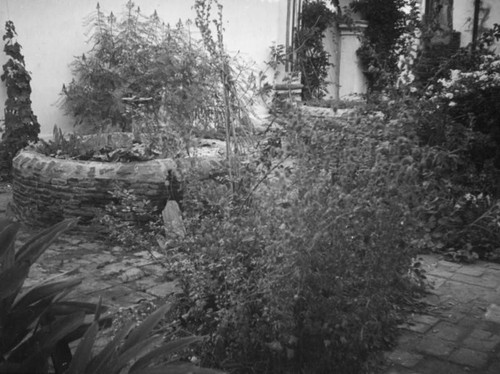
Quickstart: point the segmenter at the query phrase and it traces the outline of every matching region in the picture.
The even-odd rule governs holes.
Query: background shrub
[[[112,130],[132,131],[150,135],[161,146],[168,147],[176,144],[180,147],[189,148],[191,136],[224,136],[225,106],[219,61],[207,49],[205,43],[192,35],[190,21],[177,23],[174,27],[164,24],[155,13],[147,18],[132,1],[128,1],[122,17],[117,19],[112,12],[107,17],[98,6],[96,11],[88,20],[90,27],[92,50],[74,60],[73,65],[74,80],[63,87],[60,105],[74,118],[78,129],[87,133]],[[235,58],[228,58],[227,67],[236,79],[231,83],[238,102],[248,104],[246,100],[251,100],[253,83],[252,74]],[[250,125],[242,108],[251,106],[241,104],[238,108],[240,128]]]
[[[0,147],[0,151],[1,173],[3,178],[10,178],[10,172],[12,161],[17,152],[31,142],[37,142],[40,129],[40,125],[31,108],[31,89],[30,85],[31,77],[25,66],[20,44],[15,40],[16,34],[15,26],[12,21],[7,21],[5,26],[6,32],[3,38],[5,41],[4,51],[9,57],[8,61],[3,65],[3,73],[0,78],[6,84],[7,90],[7,99],[5,103],[5,126]]]

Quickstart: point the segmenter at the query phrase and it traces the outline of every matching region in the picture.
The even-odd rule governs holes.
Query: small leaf
[[[101,373],[106,374],[110,371],[103,370],[115,363],[117,358],[116,352],[122,343],[123,339],[127,336],[134,326],[134,322],[129,322],[118,331],[115,335],[112,341],[107,344],[92,360],[89,365],[87,372],[90,374],[94,374]]]
[[[25,308],[34,303],[40,300],[47,298],[51,298],[66,290],[71,289],[82,282],[82,278],[78,279],[73,279],[56,282],[33,288],[25,294],[18,299],[14,304],[14,308],[21,309]]]
[[[112,373],[113,372],[119,373],[121,369],[133,360],[141,357],[158,345],[163,341],[163,337],[158,335],[159,336],[153,336],[149,338],[141,340],[121,354],[119,356],[115,365],[112,369]]]
[[[12,267],[0,273],[0,300],[6,299],[8,297],[17,294],[22,286],[29,272],[30,265],[27,263],[17,263]]]
[[[83,324],[85,316],[85,312],[79,312],[61,318],[55,322],[50,324],[47,329],[49,332],[41,332],[39,338],[40,344],[43,350],[48,350],[52,347],[60,340]]]
[[[193,343],[201,341],[201,337],[194,336],[192,337],[188,337],[182,338],[166,343],[150,352],[138,360],[130,369],[130,374],[132,374],[138,370],[142,369],[150,364],[152,360],[156,359],[162,356],[167,356],[172,354],[188,346]]]
[[[0,233],[0,270],[4,270],[9,268],[13,265],[15,256],[15,251],[14,247],[16,236],[20,226],[20,224],[16,223],[11,223],[4,227]]]
[[[127,350],[141,341],[147,337],[151,331],[159,322],[164,316],[168,309],[170,309],[170,305],[166,304],[157,310],[149,316],[136,328],[132,331],[126,340],[121,351],[123,352]]]
[[[20,248],[16,256],[16,260],[21,262],[25,261],[31,264],[37,260],[40,256],[57,238],[61,234],[76,225],[78,219],[67,219],[48,228],[32,238]]]
[[[81,374],[85,373],[85,370],[90,361],[93,347],[99,328],[98,323],[94,322],[87,330],[82,339],[78,345],[69,367],[66,374]]]

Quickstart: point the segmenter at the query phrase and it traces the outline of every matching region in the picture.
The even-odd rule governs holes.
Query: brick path
[[[463,265],[441,260],[439,256],[426,255],[422,257],[428,278],[435,287],[423,300],[429,305],[425,313],[412,315],[407,323],[401,326],[401,335],[395,350],[386,354],[390,367],[383,374],[500,374],[500,264],[481,262]]]

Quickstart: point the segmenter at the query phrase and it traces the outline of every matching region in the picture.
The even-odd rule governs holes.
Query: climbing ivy
[[[368,23],[362,39],[362,44],[357,53],[360,59],[367,77],[370,91],[378,91],[386,87],[395,84],[397,77],[399,56],[403,53],[406,46],[399,46],[406,33],[412,33],[418,23],[418,12],[415,12],[416,1],[412,0],[359,0],[351,3],[351,10],[360,14]]]
[[[300,28],[296,31],[295,46],[297,59],[296,60],[296,69],[302,73],[301,82],[304,86],[302,96],[304,100],[319,99],[324,96],[327,76],[329,67],[332,65],[329,60],[330,55],[325,51],[324,44],[325,30],[333,23],[335,15],[322,0],[306,0],[303,4],[300,22]]]
[[[7,98],[5,102],[5,127],[0,146],[0,158],[2,173],[10,171],[12,160],[16,153],[30,142],[34,142],[38,140],[38,135],[40,131],[40,125],[32,111],[30,98],[31,90],[30,82],[31,78],[29,73],[25,67],[24,57],[21,52],[21,45],[14,39],[17,35],[13,21],[7,21],[5,26],[6,32],[2,39],[5,41],[4,51],[10,58],[3,66],[3,73],[0,78],[5,83],[7,90]]]

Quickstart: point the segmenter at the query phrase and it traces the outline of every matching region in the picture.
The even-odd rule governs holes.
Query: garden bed
[[[45,226],[69,217],[80,217],[81,224],[88,224],[95,216],[97,211],[113,201],[112,191],[118,187],[130,190],[140,199],[148,199],[160,212],[166,201],[168,192],[165,182],[169,172],[184,172],[197,160],[203,163],[203,168],[209,170],[221,160],[216,157],[208,157],[201,159],[187,158],[174,160],[169,158],[135,162],[106,162],[63,159],[46,156],[33,149],[24,149],[13,159],[13,209],[20,220],[31,225]]]

